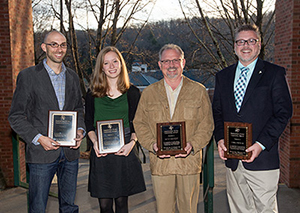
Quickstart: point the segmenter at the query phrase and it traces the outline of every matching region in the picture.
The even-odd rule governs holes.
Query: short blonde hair
[[[159,54],[159,62],[161,59],[162,53],[166,50],[171,49],[175,50],[179,52],[182,58],[184,58],[184,53],[183,51],[178,45],[174,44],[166,44],[160,49]]]

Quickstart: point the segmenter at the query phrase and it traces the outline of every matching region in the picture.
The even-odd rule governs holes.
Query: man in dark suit
[[[236,31],[235,38],[234,50],[239,59],[238,63],[228,67],[216,74],[216,82],[213,103],[213,112],[215,124],[214,136],[218,144],[218,151],[221,159],[226,160],[227,174],[226,172],[227,188],[227,195],[231,212],[247,213],[262,212],[278,212],[277,207],[276,195],[279,178],[279,164],[278,141],[288,122],[292,115],[292,103],[288,86],[285,77],[285,69],[281,67],[262,60],[258,58],[261,47],[261,38],[258,28],[254,25],[243,25]],[[247,160],[230,159],[225,158],[224,154],[227,150],[224,144],[224,122],[234,122],[251,123],[253,129],[252,140],[252,144],[245,152],[252,152],[251,158]]]
[[[21,71],[18,76],[16,89],[14,93],[12,103],[8,120],[13,130],[23,139],[26,144],[26,161],[29,167],[29,212],[45,212],[49,190],[55,172],[58,180],[59,212],[78,212],[78,206],[74,204],[76,191],[78,168],[78,159],[80,155],[79,147],[84,136],[85,130],[83,111],[82,97],[79,84],[79,79],[76,73],[70,69],[65,67],[63,60],[66,54],[67,48],[67,44],[65,36],[57,31],[52,31],[46,35],[41,47],[46,54],[46,58],[39,64]],[[78,124],[77,135],[75,139],[76,145],[72,147],[62,147],[59,142],[47,137],[48,115],[48,110],[55,110],[78,111]]]

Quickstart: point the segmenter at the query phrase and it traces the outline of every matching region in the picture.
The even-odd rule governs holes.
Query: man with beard
[[[285,76],[285,69],[281,67],[262,60],[258,57],[261,47],[261,37],[258,28],[254,25],[244,25],[237,29],[235,36],[234,50],[239,60],[236,64],[232,65],[217,73],[213,103],[213,110],[215,125],[214,135],[218,145],[218,151],[221,159],[225,160],[226,165],[227,195],[231,212],[241,212],[245,213],[264,212],[278,212],[276,195],[280,172],[279,165],[278,140],[281,134],[284,130],[292,114],[292,102]],[[248,123],[252,124],[252,137],[251,146],[245,150],[253,155],[247,160],[242,160],[231,158],[227,158],[223,155],[227,150],[224,144],[224,122],[231,122]]]
[[[183,69],[185,65],[184,53],[179,46],[172,44],[167,44],[160,49],[158,64],[164,76],[164,79],[147,87],[142,93],[140,101],[135,115],[134,124],[137,136],[142,146],[149,150],[150,154],[150,163],[154,193],[156,198],[157,208],[157,213],[174,212],[177,200],[177,207],[180,213],[196,213],[200,186],[200,177],[202,157],[202,148],[208,144],[211,138],[213,130],[213,120],[210,100],[207,92],[204,86],[183,76]],[[158,150],[157,141],[157,131],[156,127],[157,123],[171,123],[174,122],[185,122],[186,136],[186,146],[182,148],[187,152],[173,155],[165,154],[157,155]],[[169,136],[172,136],[172,132]]]
[[[76,191],[78,168],[78,159],[80,155],[79,147],[84,136],[85,132],[85,127],[83,113],[82,97],[79,84],[79,79],[76,73],[70,69],[65,67],[63,60],[66,54],[67,48],[67,44],[65,36],[57,31],[52,31],[45,36],[44,41],[41,45],[42,50],[46,53],[46,57],[42,62],[35,66],[23,70],[19,73],[8,120],[12,128],[22,139],[26,144],[26,161],[29,167],[29,212],[45,213],[50,185],[55,173],[56,173],[58,181],[59,212],[78,212],[78,206],[74,204]],[[63,147],[56,141],[51,138],[47,137],[48,115],[48,110],[55,110],[78,111],[78,124],[77,135],[75,139],[76,145],[72,147]]]

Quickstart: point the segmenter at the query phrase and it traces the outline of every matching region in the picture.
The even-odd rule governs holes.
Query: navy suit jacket
[[[61,147],[57,150],[45,151],[41,145],[34,145],[32,142],[33,138],[39,133],[47,137],[48,115],[48,110],[60,110],[59,107],[57,98],[49,76],[42,62],[37,65],[21,71],[18,76],[16,89],[13,96],[12,103],[8,119],[12,128],[26,143],[26,161],[29,163],[50,163],[56,160],[59,156],[62,148],[64,150],[65,156],[70,161],[78,159],[80,155],[79,149],[75,150],[68,147]],[[62,110],[74,111],[78,111],[78,127],[85,129],[82,98],[79,82],[79,78],[75,72],[68,68],[67,68],[66,73],[65,104]]]
[[[252,123],[253,133],[253,139],[252,143],[259,142],[266,148],[252,163],[243,163],[245,168],[251,170],[265,170],[278,169],[280,165],[279,160],[278,145],[278,141],[288,122],[292,115],[292,103],[288,85],[286,81],[284,68],[268,62],[258,59],[252,75],[246,90],[242,105],[239,112],[236,110],[234,94],[234,81],[237,64],[232,65],[224,69],[216,74],[215,91],[213,101],[213,111],[215,126],[214,136],[217,142],[221,139],[224,139],[224,122],[241,122]],[[227,159],[225,165],[235,171],[238,164],[238,159]]]

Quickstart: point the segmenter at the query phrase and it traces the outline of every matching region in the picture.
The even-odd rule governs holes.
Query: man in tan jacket
[[[184,53],[179,46],[172,44],[167,44],[160,50],[158,64],[164,76],[162,80],[149,86],[143,91],[134,120],[134,124],[137,136],[142,146],[150,151],[150,164],[152,176],[153,187],[157,203],[157,209],[158,213],[162,213],[175,212],[175,205],[177,200],[177,207],[180,213],[196,213],[199,194],[200,182],[200,176],[202,160],[202,148],[206,146],[211,138],[214,127],[210,100],[205,87],[201,84],[191,80],[182,75],[185,64]],[[178,154],[174,156],[166,155],[155,155],[158,150],[156,125],[158,123],[180,122],[185,121],[186,133],[186,147],[183,147],[187,154]]]

